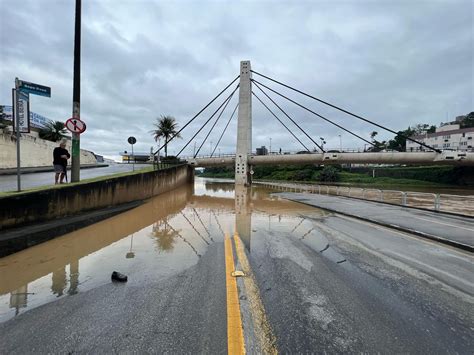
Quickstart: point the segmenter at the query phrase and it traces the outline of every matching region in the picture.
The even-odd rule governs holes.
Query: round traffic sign
[[[132,136],[128,138],[128,143],[132,145],[136,143],[136,138]]]
[[[77,118],[70,118],[66,121],[65,125],[67,129],[73,133],[81,134],[82,133],[86,130],[86,126],[85,122]]]

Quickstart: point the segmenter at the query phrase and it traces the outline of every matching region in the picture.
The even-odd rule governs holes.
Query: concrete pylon
[[[241,185],[248,185],[251,183],[250,168],[248,163],[249,157],[252,151],[252,111],[251,88],[251,68],[250,61],[241,61],[240,66],[240,76],[239,99],[238,118],[237,141],[235,165],[235,183]]]

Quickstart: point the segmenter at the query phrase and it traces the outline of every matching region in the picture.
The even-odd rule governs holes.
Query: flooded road
[[[137,208],[50,241],[0,259],[0,353],[17,351],[66,352],[76,351],[201,352],[224,353],[232,341],[229,335],[229,285],[227,265],[229,255],[224,240],[233,240],[230,253],[235,259],[235,270],[243,270],[244,277],[236,278],[245,350],[250,351],[304,352],[309,351],[467,352],[473,347],[474,305],[473,255],[421,240],[413,236],[337,215],[325,211],[272,196],[271,191],[260,187],[234,189],[234,184],[213,179],[196,179],[195,185],[180,188],[152,199]],[[110,275],[114,269],[129,276],[126,284],[111,284]]]

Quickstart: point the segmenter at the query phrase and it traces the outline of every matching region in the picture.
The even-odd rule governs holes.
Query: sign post
[[[16,134],[17,156],[17,191],[20,192],[21,190],[21,170],[20,147],[20,132],[19,115],[18,111],[19,111],[18,99],[17,95],[19,90],[19,79],[15,77],[15,86],[13,103],[14,111],[14,118],[16,130]]]
[[[31,94],[48,97],[51,97],[51,88],[41,85],[21,80],[15,77],[15,88],[12,92],[12,97],[13,101],[12,105],[13,109],[14,128],[16,132],[17,156],[17,192],[21,191],[21,166],[20,143],[20,133],[29,133],[30,131],[29,93]]]
[[[132,136],[128,138],[128,143],[131,144],[132,150],[133,164],[133,168],[132,166],[133,171],[135,171],[134,166],[135,164],[134,149],[133,145],[136,143],[136,138]]]

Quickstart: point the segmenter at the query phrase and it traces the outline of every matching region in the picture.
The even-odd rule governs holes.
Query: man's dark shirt
[[[67,159],[61,158],[61,155],[66,155],[69,159],[70,157],[70,155],[67,150],[60,147],[56,147],[53,151],[53,155],[54,161],[53,159],[53,164],[56,164],[61,165],[65,167],[67,166]]]

